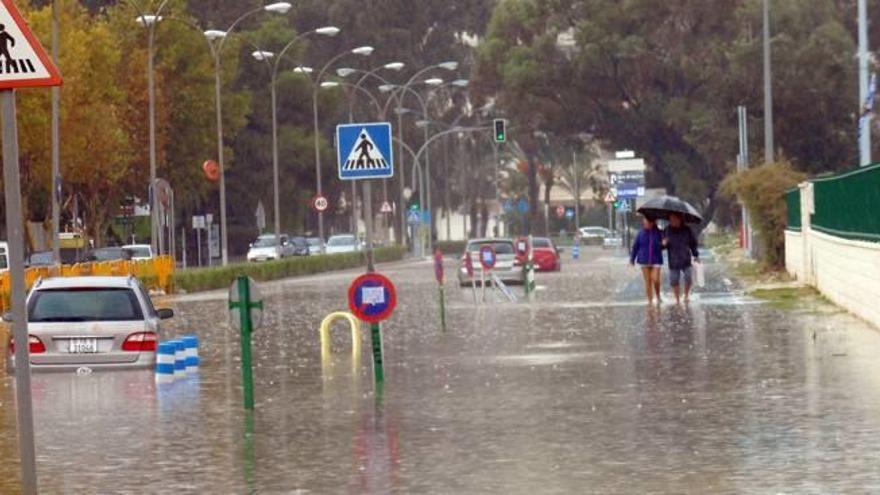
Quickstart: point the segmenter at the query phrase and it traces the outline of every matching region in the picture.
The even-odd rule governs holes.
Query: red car
[[[533,260],[536,271],[561,271],[561,261],[559,249],[553,243],[551,239],[544,237],[534,237],[532,240]],[[520,247],[525,245],[528,241],[528,237],[521,237],[516,239],[515,244],[517,248],[517,258],[518,264],[523,264],[526,260],[526,254],[521,252]]]

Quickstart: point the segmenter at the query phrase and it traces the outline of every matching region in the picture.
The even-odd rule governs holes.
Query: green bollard
[[[238,302],[229,301],[229,309],[239,309],[240,327],[241,361],[243,394],[244,398],[244,406],[246,410],[254,410],[253,374],[252,365],[251,336],[253,329],[252,309],[263,309],[262,301],[256,302],[251,302],[250,279],[244,275],[237,278],[237,292]]]
[[[381,327],[379,323],[371,323],[371,336],[373,355],[375,380],[377,384],[385,382],[384,381],[383,355],[381,333]]]
[[[439,302],[440,310],[441,328],[444,333],[447,329],[446,317],[445,298],[445,293],[444,286],[441,285],[439,288]]]

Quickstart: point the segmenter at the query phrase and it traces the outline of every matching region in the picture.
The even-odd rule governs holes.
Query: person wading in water
[[[646,296],[649,304],[653,303],[655,294],[658,305],[661,301],[660,291],[661,283],[661,268],[663,264],[663,250],[662,239],[663,235],[652,218],[644,217],[642,221],[643,227],[636,237],[630,253],[630,265],[638,264],[641,268],[645,286]]]

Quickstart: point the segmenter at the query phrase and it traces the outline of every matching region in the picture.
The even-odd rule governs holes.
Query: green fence
[[[874,241],[880,241],[880,187],[880,162],[872,165],[832,176],[813,179],[815,213],[811,216],[811,228],[828,234],[850,239]]]
[[[787,216],[787,222],[786,227],[788,230],[799,231],[801,230],[801,214],[800,193],[800,189],[796,187],[786,192]]]

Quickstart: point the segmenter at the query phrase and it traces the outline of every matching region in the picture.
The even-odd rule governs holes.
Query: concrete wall
[[[810,225],[810,215],[814,210],[812,192],[812,184],[801,184],[802,226],[801,232],[787,231],[785,235],[786,245],[786,268],[789,273],[804,283],[815,287],[833,302],[860,317],[880,327],[880,243],[850,240],[826,234],[812,229]]]

